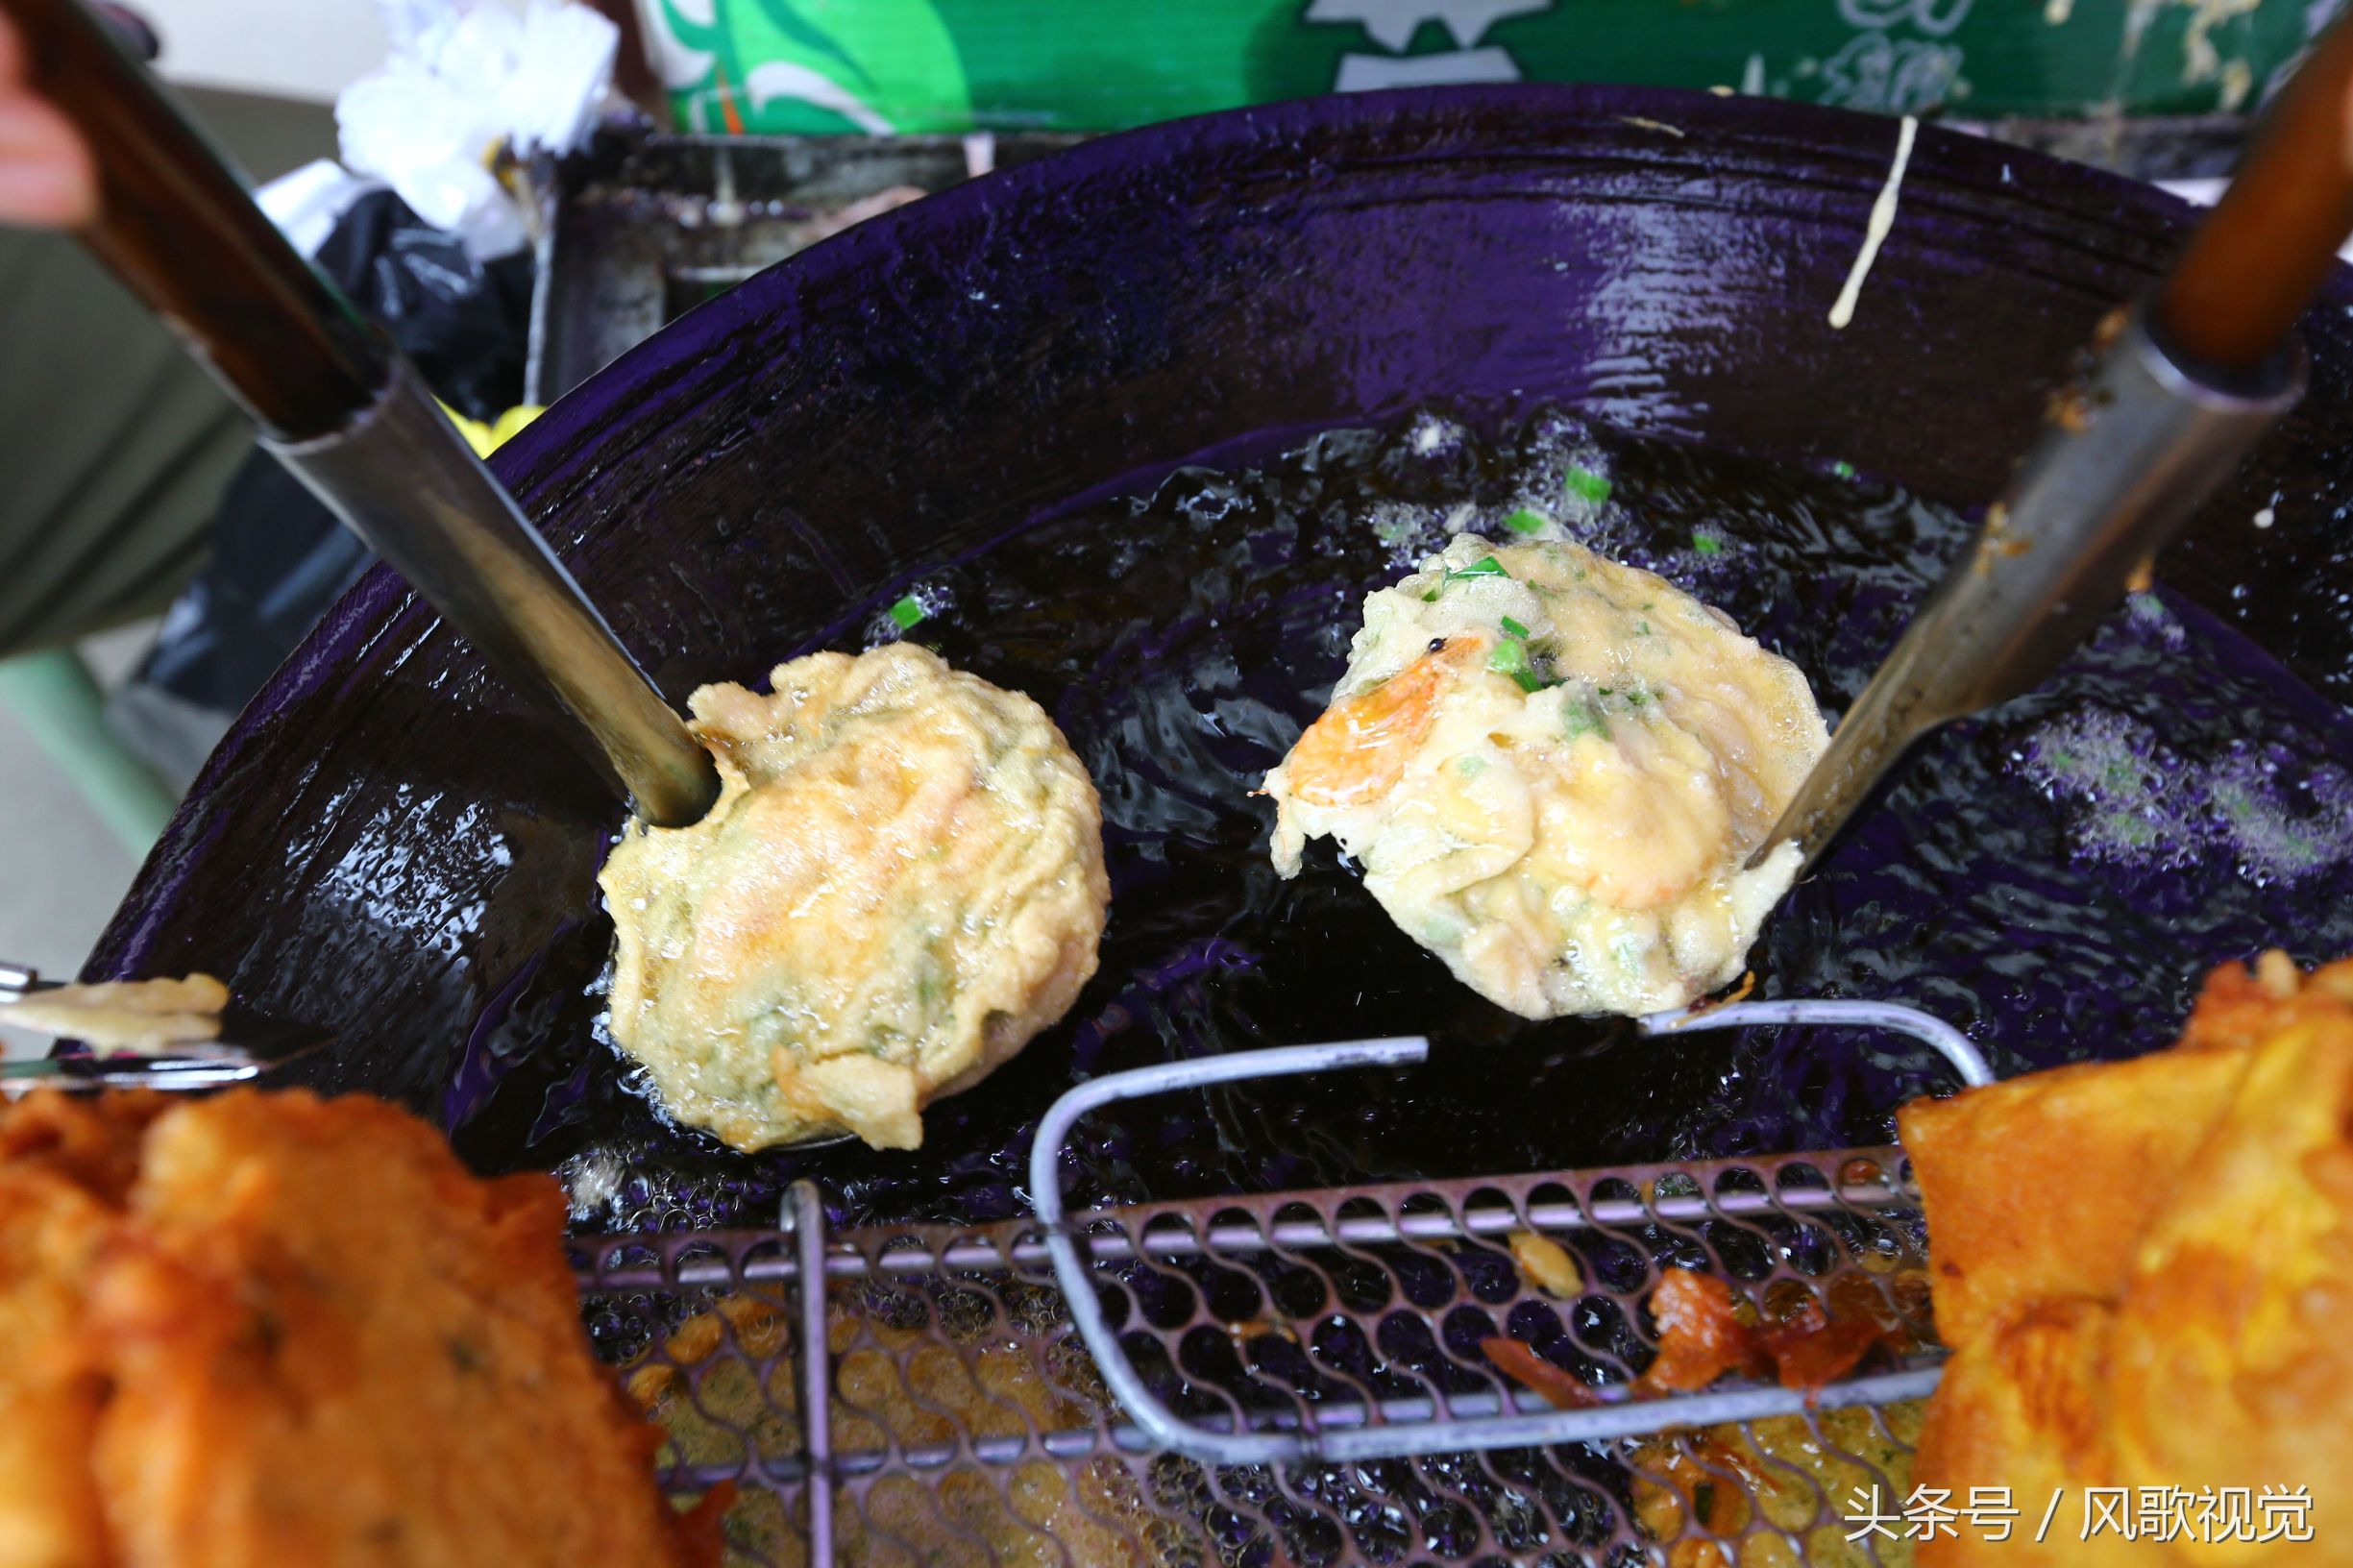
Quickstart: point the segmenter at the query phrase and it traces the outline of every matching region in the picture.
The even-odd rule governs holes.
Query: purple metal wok
[[[2147,187],[2004,146],[1923,129],[1893,230],[1845,331],[1826,326],[1894,146],[1893,122],[1769,101],[1613,88],[1485,88],[1381,94],[1275,106],[1114,135],[895,210],[802,254],[688,315],[576,389],[500,453],[493,465],[672,699],[713,678],[758,680],[775,661],[842,636],[909,579],[1085,497],[1142,492],[1174,466],[1434,404],[1508,410],[1556,404],[1629,430],[1798,463],[1840,460],[1957,506],[1990,499],[2098,317],[2151,282],[2187,230],[2186,208]],[[305,1080],[394,1094],[442,1118],[479,1164],[546,1164],[580,1146],[571,1108],[619,1069],[579,1022],[606,935],[592,881],[622,805],[381,568],[339,605],[236,723],[151,857],[90,962],[92,976],[212,970],[254,1007],[337,1030],[341,1043]],[[2162,580],[2295,672],[2326,724],[2353,698],[2353,541],[2336,518],[2353,446],[2353,292],[2341,275],[2306,324],[2314,389],[2162,565]],[[1087,1065],[1087,1030],[1134,977],[1107,969],[1070,1025],[1045,1038],[938,1160],[1007,1184],[1024,1121]],[[2208,954],[2157,954],[2177,998]],[[1148,896],[1122,891],[1114,920],[1149,923]],[[554,1065],[517,1067],[551,1033],[565,1037]],[[2245,522],[2276,502],[2275,527]]]

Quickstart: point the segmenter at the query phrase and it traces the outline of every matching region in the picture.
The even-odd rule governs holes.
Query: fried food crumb
[[[846,1564],[987,1562],[1012,1568],[1186,1568],[1184,1519],[1117,1464],[1057,1465],[1031,1459],[1011,1470],[1014,1484],[1003,1491],[950,1471],[919,1486],[905,1477],[836,1507],[837,1561]],[[1003,1321],[980,1318],[963,1356],[928,1339],[928,1329],[897,1327],[846,1308],[838,1298],[830,1304],[826,1336],[841,1398],[831,1408],[832,1441],[839,1449],[952,1444],[959,1434],[1026,1431],[1040,1434],[1087,1431],[1116,1408],[1084,1359],[1056,1372],[1034,1347],[999,1335]],[[725,1295],[643,1353],[628,1370],[626,1387],[667,1433],[664,1459],[698,1465],[737,1463],[748,1443],[768,1458],[799,1453],[798,1380],[789,1321],[782,1306],[753,1294]],[[803,1561],[805,1544],[772,1488],[748,1486],[725,1520],[730,1568]]]
[[[1522,1277],[1537,1288],[1556,1298],[1574,1298],[1584,1290],[1583,1274],[1574,1256],[1558,1242],[1537,1233],[1523,1230],[1511,1232],[1507,1239],[1508,1250]]]

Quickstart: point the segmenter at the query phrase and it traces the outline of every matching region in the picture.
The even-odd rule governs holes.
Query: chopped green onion
[[[1448,574],[1450,579],[1483,577],[1507,577],[1508,575],[1495,556],[1489,555],[1466,568],[1456,570],[1450,568]]]
[[[927,618],[927,613],[912,595],[901,599],[890,607],[889,616],[901,631],[909,630]]]
[[[1503,616],[1500,621],[1501,629],[1510,637],[1525,639],[1531,635],[1529,628],[1510,616]]]
[[[1543,689],[1544,682],[1532,666],[1525,644],[1513,637],[1501,642],[1490,651],[1487,664],[1491,671],[1509,676],[1526,692],[1535,692]]]
[[[1440,594],[1438,590],[1434,589],[1426,592],[1422,595],[1422,601],[1434,603],[1439,600]]]
[[[1831,466],[1832,474],[1843,479],[1852,479],[1856,475],[1856,471],[1852,464],[1842,459],[1834,462]]]
[[[1484,757],[1475,754],[1464,754],[1456,759],[1457,772],[1465,778],[1476,777],[1484,771],[1486,764]]]
[[[1626,700],[1630,706],[1640,707],[1647,699],[1647,693],[1638,688],[1629,689],[1626,695]]]
[[[1603,475],[1572,465],[1564,475],[1564,486],[1570,496],[1592,505],[1598,505],[1606,501],[1611,493],[1612,483]]]
[[[1540,531],[1555,521],[1544,513],[1532,508],[1524,507],[1513,511],[1504,519],[1505,526],[1513,531],[1523,534],[1532,534]]]
[[[1611,738],[1608,725],[1597,703],[1591,698],[1573,698],[1563,705],[1564,727],[1571,740],[1586,734],[1595,734],[1605,741]]]
[[[1722,550],[1722,543],[1714,534],[1703,531],[1695,531],[1691,537],[1692,547],[1697,553],[1711,555],[1720,553]]]
[[[1648,624],[1647,620],[1638,621],[1636,628],[1637,634],[1647,636],[1652,634],[1652,630]]]

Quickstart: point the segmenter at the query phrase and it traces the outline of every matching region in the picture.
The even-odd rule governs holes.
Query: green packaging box
[[[1726,88],[1887,112],[1948,112],[1972,118],[2225,112],[2251,107],[2341,0],[639,0],[681,128],[714,133],[876,135],[999,130],[1103,131],[1231,107],[1339,90],[1456,82],[1573,81]]]

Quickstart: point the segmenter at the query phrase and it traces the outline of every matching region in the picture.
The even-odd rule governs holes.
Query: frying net
[[[1067,1225],[1117,1351],[1197,1445],[1276,1434],[1314,1447],[1381,1431],[1418,1454],[1228,1461],[1159,1443],[1116,1399],[1069,1311],[1039,1223],[823,1231],[814,1189],[800,1188],[780,1230],[627,1237],[578,1245],[584,1298],[628,1390],[663,1426],[663,1480],[682,1503],[730,1480],[740,1490],[726,1524],[730,1564],[1111,1565],[1669,1562],[1673,1564],[1887,1561],[1885,1539],[1848,1540],[1863,1498],[1889,1513],[1909,1489],[1910,1447],[1935,1366],[1919,1194],[1900,1150],[1874,1149],[1160,1203],[1073,1216]],[[1868,1372],[1815,1395],[1728,1379],[1695,1396],[1626,1398],[1658,1342],[1643,1301],[1672,1266],[1720,1274],[1750,1308],[1777,1321],[1809,1295],[1837,1318],[1872,1315],[1892,1336]],[[1481,1340],[1517,1338],[1610,1402],[1558,1413],[1491,1361]],[[1511,1253],[1514,1235],[1545,1237],[1564,1248],[1578,1278],[1535,1281]],[[1512,1441],[1512,1422],[1582,1422],[1578,1441]],[[826,1351],[814,1388],[801,1349],[821,1332]]]

